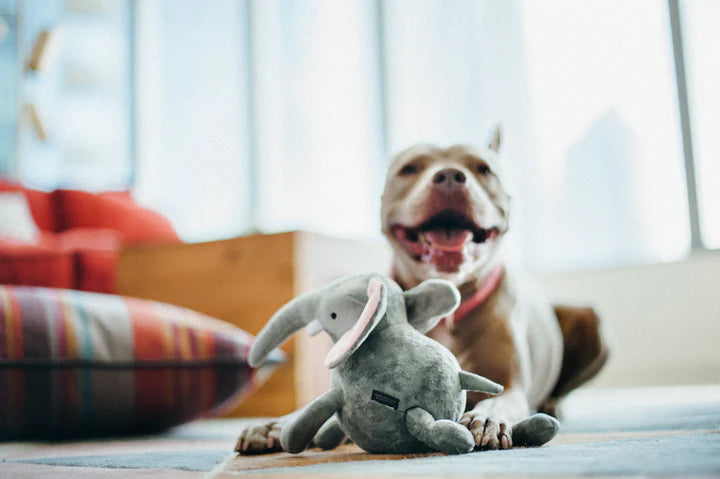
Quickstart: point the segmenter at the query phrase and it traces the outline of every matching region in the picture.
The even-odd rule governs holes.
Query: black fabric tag
[[[399,403],[399,399],[392,396],[388,394],[375,390],[372,391],[371,399],[381,404],[392,408],[397,410]]]

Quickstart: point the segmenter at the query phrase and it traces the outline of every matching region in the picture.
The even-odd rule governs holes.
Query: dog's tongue
[[[461,229],[452,229],[448,230],[444,229],[438,229],[425,232],[425,239],[430,243],[433,249],[449,252],[461,252],[466,242],[472,235],[472,231]]]
[[[472,235],[472,231],[459,229],[449,230],[440,229],[425,232],[424,237],[426,241],[424,259],[428,261],[436,266],[439,271],[446,272],[455,272],[463,262],[464,258],[464,254],[463,249],[465,244]]]

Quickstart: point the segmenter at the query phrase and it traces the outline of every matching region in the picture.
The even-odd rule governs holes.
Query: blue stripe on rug
[[[207,450],[189,451],[166,451],[153,453],[81,456],[53,457],[43,457],[6,462],[13,462],[60,466],[89,467],[120,469],[163,469],[193,471],[209,471],[231,454],[226,450]]]

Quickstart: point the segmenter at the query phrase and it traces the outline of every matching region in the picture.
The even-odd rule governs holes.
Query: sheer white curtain
[[[370,236],[379,230],[378,212],[383,170],[385,166],[380,89],[381,77],[377,14],[374,1],[311,0],[300,2],[277,0],[252,2],[252,39],[254,59],[255,127],[256,134],[257,184],[256,222],[259,230],[272,231],[298,228],[343,236]]]
[[[189,0],[159,0],[155,2],[138,2],[138,69],[139,149],[137,197],[168,215],[185,240],[196,241],[227,237],[256,230],[271,232],[298,228],[339,235],[369,235],[378,230],[379,197],[385,161],[380,94],[380,73],[377,13],[374,2],[317,0],[299,2],[275,0],[252,1],[216,0],[211,5]]]
[[[717,26],[720,15],[720,2],[712,0],[685,0],[681,2],[685,36],[684,40],[689,89],[694,151],[699,198],[699,208],[702,237],[708,248],[720,248],[720,216],[717,211],[720,206],[720,136],[717,132],[720,107],[720,62],[718,56],[717,47],[720,43],[720,31]]]
[[[388,155],[415,142],[483,144],[496,124],[503,125],[504,138],[499,167],[513,199],[510,247],[516,258],[537,271],[601,267],[678,258],[688,250],[689,234],[671,55],[665,3],[657,0],[603,1],[386,0],[381,2],[318,0],[215,0],[211,6],[188,0],[138,2],[139,107],[140,111],[138,190],[142,198],[170,216],[185,239],[204,240],[256,230],[271,232],[299,228],[342,236],[379,236],[379,201]]]
[[[235,236],[247,228],[252,206],[250,202],[251,180],[248,175],[250,146],[247,83],[247,52],[244,3],[233,0],[213,0],[211,8],[194,0],[158,0],[150,2],[136,2],[136,48],[137,158],[135,195],[142,202],[159,210],[168,216],[183,239],[191,242]]]
[[[533,214],[528,216],[527,230],[533,233],[527,251],[534,266],[543,269],[556,269],[617,266],[642,262],[678,259],[689,248],[689,229],[670,34],[666,2],[654,0],[593,0],[589,1],[559,0],[552,2],[524,2],[522,14],[532,113],[533,133],[527,140],[532,143],[535,157],[526,173],[533,180],[526,193],[533,202]]]

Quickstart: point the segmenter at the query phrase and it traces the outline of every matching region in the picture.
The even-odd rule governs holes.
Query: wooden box
[[[167,302],[192,309],[232,323],[253,334],[257,333],[276,310],[296,295],[316,288],[342,275],[369,272],[388,273],[390,265],[389,250],[382,241],[372,242],[341,240],[304,232],[289,232],[269,235],[255,235],[205,243],[142,246],[122,250],[119,260],[117,289],[119,294]],[[229,414],[233,416],[275,416],[288,413],[305,404],[327,389],[329,373],[321,364],[330,343],[325,334],[312,338],[301,332],[281,348],[288,354],[288,361],[277,369],[264,385]]]

